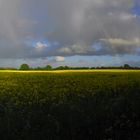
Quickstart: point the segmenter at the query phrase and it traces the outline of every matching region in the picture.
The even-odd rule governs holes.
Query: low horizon
[[[60,69],[64,70],[67,69],[65,70],[70,69],[80,69],[78,70],[83,69],[105,69],[103,68],[108,69],[106,68],[111,69],[116,69],[114,68],[119,69],[135,69],[140,68],[139,66],[134,66],[127,64],[120,65],[116,66],[75,66],[63,65],[59,65],[55,67],[52,67],[54,66],[47,64],[49,65],[39,66],[33,67],[26,63],[24,63],[18,66],[19,67],[14,67],[6,66],[4,67],[0,66],[0,70],[3,70],[1,69],[5,70],[8,69],[6,70],[10,69],[8,70],[13,69],[18,70],[19,68],[19,70],[23,68],[20,68],[24,65],[27,65],[24,67],[28,67],[24,69],[29,70],[27,69],[31,70],[29,69],[36,70],[38,69],[43,70],[52,70],[50,69],[58,70],[62,70]]]

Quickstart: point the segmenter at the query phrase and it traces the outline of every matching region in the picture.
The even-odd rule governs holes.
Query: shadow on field
[[[14,79],[13,85],[7,83],[7,87],[4,88],[0,87],[0,140],[6,140],[10,139],[19,140],[89,140],[139,140],[140,138],[140,82],[139,78],[135,78],[139,75],[122,75],[111,74],[107,75],[100,75],[92,76],[91,74],[83,76],[76,75],[75,76],[56,76],[54,79],[54,75],[49,76],[39,75],[26,77],[21,75],[21,74],[17,76],[13,75],[8,76],[10,77],[12,83],[13,77]],[[17,85],[14,83],[19,82],[21,82]],[[5,79],[4,76],[0,81]],[[88,81],[87,86],[85,83]],[[36,80],[35,82],[34,77]]]

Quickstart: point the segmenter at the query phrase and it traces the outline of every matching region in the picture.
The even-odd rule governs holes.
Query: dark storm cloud
[[[119,55],[128,54],[138,54],[137,50],[140,46],[140,39],[139,16],[132,14],[131,10],[133,7],[133,1],[129,0],[62,0],[23,0],[14,0],[10,1],[6,0],[0,0],[0,58],[43,58],[49,56],[62,56],[85,55],[110,55],[121,54]],[[46,41],[45,43],[42,41]]]
[[[63,55],[73,55],[77,54],[82,55],[107,55],[137,53],[136,50],[135,43],[133,46],[133,40],[140,37],[140,33],[138,17],[136,15],[132,15],[130,11],[133,6],[132,1],[128,0],[121,1],[111,0],[98,0],[100,1],[94,0],[70,0],[72,1],[64,0],[57,1],[51,0],[49,4],[49,8],[51,17],[54,18],[56,29],[48,36],[51,41],[57,41],[61,44],[61,48],[57,51]],[[96,43],[98,43],[101,42],[103,47],[97,50],[92,45],[96,46]],[[115,44],[115,40],[119,40],[120,39],[122,40],[122,44]],[[111,39],[114,40],[113,42],[106,41]],[[128,41],[127,45],[123,43]],[[132,42],[128,40],[132,40]],[[139,46],[140,44],[136,44]]]

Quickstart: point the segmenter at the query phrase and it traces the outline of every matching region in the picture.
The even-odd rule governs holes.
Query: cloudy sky
[[[116,66],[128,63],[134,66],[140,66],[140,0],[10,0],[0,0],[0,66],[9,66],[18,67],[22,63],[27,63],[33,67],[38,66],[43,66],[49,64],[55,67],[60,65],[79,66]]]

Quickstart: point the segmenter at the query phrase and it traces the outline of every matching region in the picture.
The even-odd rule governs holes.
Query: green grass
[[[34,139],[47,140],[56,140],[65,139],[70,140],[93,139],[97,140],[118,139],[130,139],[135,140],[140,139],[140,71],[136,70],[81,70],[71,71],[66,71],[0,71],[0,139],[8,139],[29,140]]]

